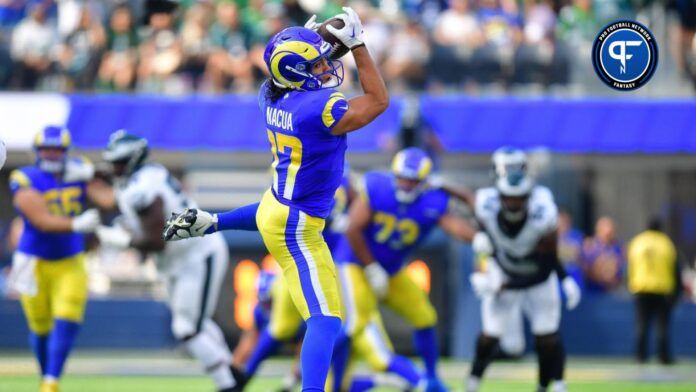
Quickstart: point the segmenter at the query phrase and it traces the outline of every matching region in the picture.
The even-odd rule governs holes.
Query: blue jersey
[[[396,198],[396,178],[389,173],[379,172],[370,172],[365,174],[363,195],[372,211],[372,219],[363,232],[369,248],[374,257],[391,276],[396,273],[404,266],[407,256],[425,240],[433,228],[437,226],[440,219],[447,211],[449,203],[449,197],[444,191],[432,189],[426,190],[413,202],[409,204],[399,203]],[[336,260],[340,262],[351,262],[360,264],[345,240],[339,248]]]
[[[83,212],[85,204],[86,183],[82,181],[74,182],[64,182],[56,178],[54,174],[45,172],[34,166],[26,166],[13,171],[10,176],[10,188],[13,195],[22,188],[31,188],[38,192],[46,202],[51,214],[63,216],[76,216]],[[19,211],[24,223],[24,228],[18,244],[17,251],[48,260],[57,260],[72,256],[84,250],[84,236],[79,233],[45,233],[33,226],[23,214]]]
[[[290,91],[274,102],[266,98],[267,84],[263,84],[258,101],[266,121],[267,133],[273,156],[273,194],[280,203],[296,208],[311,216],[326,218],[330,212],[334,195],[341,182],[343,175],[345,151],[347,147],[347,136],[333,136],[330,132],[348,110],[348,104],[343,94],[332,90],[306,91]]]

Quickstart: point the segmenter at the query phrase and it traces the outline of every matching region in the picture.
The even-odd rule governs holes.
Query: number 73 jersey
[[[275,102],[266,98],[266,83],[261,89],[259,99],[260,107],[266,120],[267,134],[273,157],[273,194],[280,203],[296,208],[312,216],[326,218],[331,211],[334,195],[342,180],[347,139],[345,135],[335,136],[331,134],[332,129],[340,120],[348,109],[348,104],[343,94],[332,90],[306,91],[290,91]]]
[[[369,248],[375,259],[390,275],[394,275],[404,266],[407,256],[425,240],[433,228],[437,226],[440,219],[448,210],[449,202],[449,197],[443,190],[425,189],[414,202],[406,204],[398,202],[396,198],[396,179],[391,173],[377,172],[367,172],[364,178],[364,188],[361,192],[361,197],[365,198],[372,212],[371,220],[363,232]],[[360,263],[344,240],[339,247],[335,261]]]

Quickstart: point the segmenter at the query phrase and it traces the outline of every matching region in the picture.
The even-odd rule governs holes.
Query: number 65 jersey
[[[74,217],[82,213],[86,202],[86,183],[91,179],[92,171],[83,176],[77,175],[82,178],[67,178],[76,177],[72,173],[76,166],[80,169],[87,166],[91,167],[90,163],[80,158],[71,158],[68,163],[65,176],[61,179],[50,173],[42,171],[36,166],[27,166],[14,170],[10,176],[10,189],[13,195],[21,189],[32,189],[39,193],[45,201],[50,213],[54,215]],[[84,235],[79,233],[53,233],[43,232],[33,225],[22,213],[18,211],[24,223],[24,229],[18,244],[17,251],[47,260],[57,260],[72,256],[84,250]]]
[[[179,181],[170,174],[166,168],[158,164],[146,164],[139,168],[125,181],[118,183],[114,186],[118,207],[122,215],[123,221],[119,222],[135,236],[143,236],[143,229],[140,222],[139,213],[151,206],[158,197],[162,199],[164,216],[166,219],[171,212],[180,212],[186,208],[197,208],[197,204],[183,192]],[[191,256],[191,252],[204,254],[209,248],[210,238],[217,235],[213,234],[209,236],[192,238],[185,241],[166,242],[164,250],[157,254],[157,267],[162,271],[170,271]]]
[[[331,211],[334,195],[343,178],[344,158],[347,142],[346,135],[336,136],[331,133],[332,129],[341,119],[348,109],[348,103],[342,93],[329,89],[314,91],[290,91],[274,102],[266,97],[267,85],[263,84],[259,97],[259,104],[266,121],[267,133],[273,156],[273,195],[282,204],[299,209],[309,215],[326,219]]]

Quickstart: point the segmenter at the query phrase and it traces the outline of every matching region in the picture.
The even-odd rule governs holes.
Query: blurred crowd
[[[301,25],[315,12],[322,21],[340,12],[346,3],[357,10],[363,21],[368,48],[378,63],[391,90],[474,91],[482,87],[493,86],[506,90],[517,86],[532,85],[544,88],[578,83],[578,68],[591,67],[588,57],[593,38],[605,23],[620,18],[639,18],[651,8],[668,9],[679,26],[670,26],[676,45],[675,61],[685,77],[696,76],[694,31],[696,27],[696,0],[355,0],[119,0],[0,0],[0,88],[16,90],[101,91],[134,91],[150,93],[229,92],[250,92],[267,75],[261,54],[269,37],[288,25]],[[355,82],[353,60],[348,55],[344,59],[349,70],[348,87]]]

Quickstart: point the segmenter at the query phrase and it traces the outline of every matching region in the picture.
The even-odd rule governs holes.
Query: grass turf
[[[75,376],[67,375],[61,383],[61,392],[118,392],[127,391],[166,392],[206,392],[214,390],[212,383],[206,377],[164,377],[130,376],[119,377],[111,376]],[[696,383],[635,382],[609,381],[596,382],[580,381],[574,381],[567,384],[570,392],[590,392],[679,392],[696,391]],[[33,376],[3,376],[0,380],[0,392],[36,392],[38,388],[38,379]],[[494,392],[498,391],[513,392],[526,392],[534,390],[534,383],[527,381],[515,381],[485,380],[481,392]],[[272,392],[280,385],[280,378],[261,377],[254,380],[246,390],[250,392]],[[461,380],[449,380],[448,385],[458,390],[462,390],[463,385]],[[388,391],[391,389],[377,389],[374,391]]]

